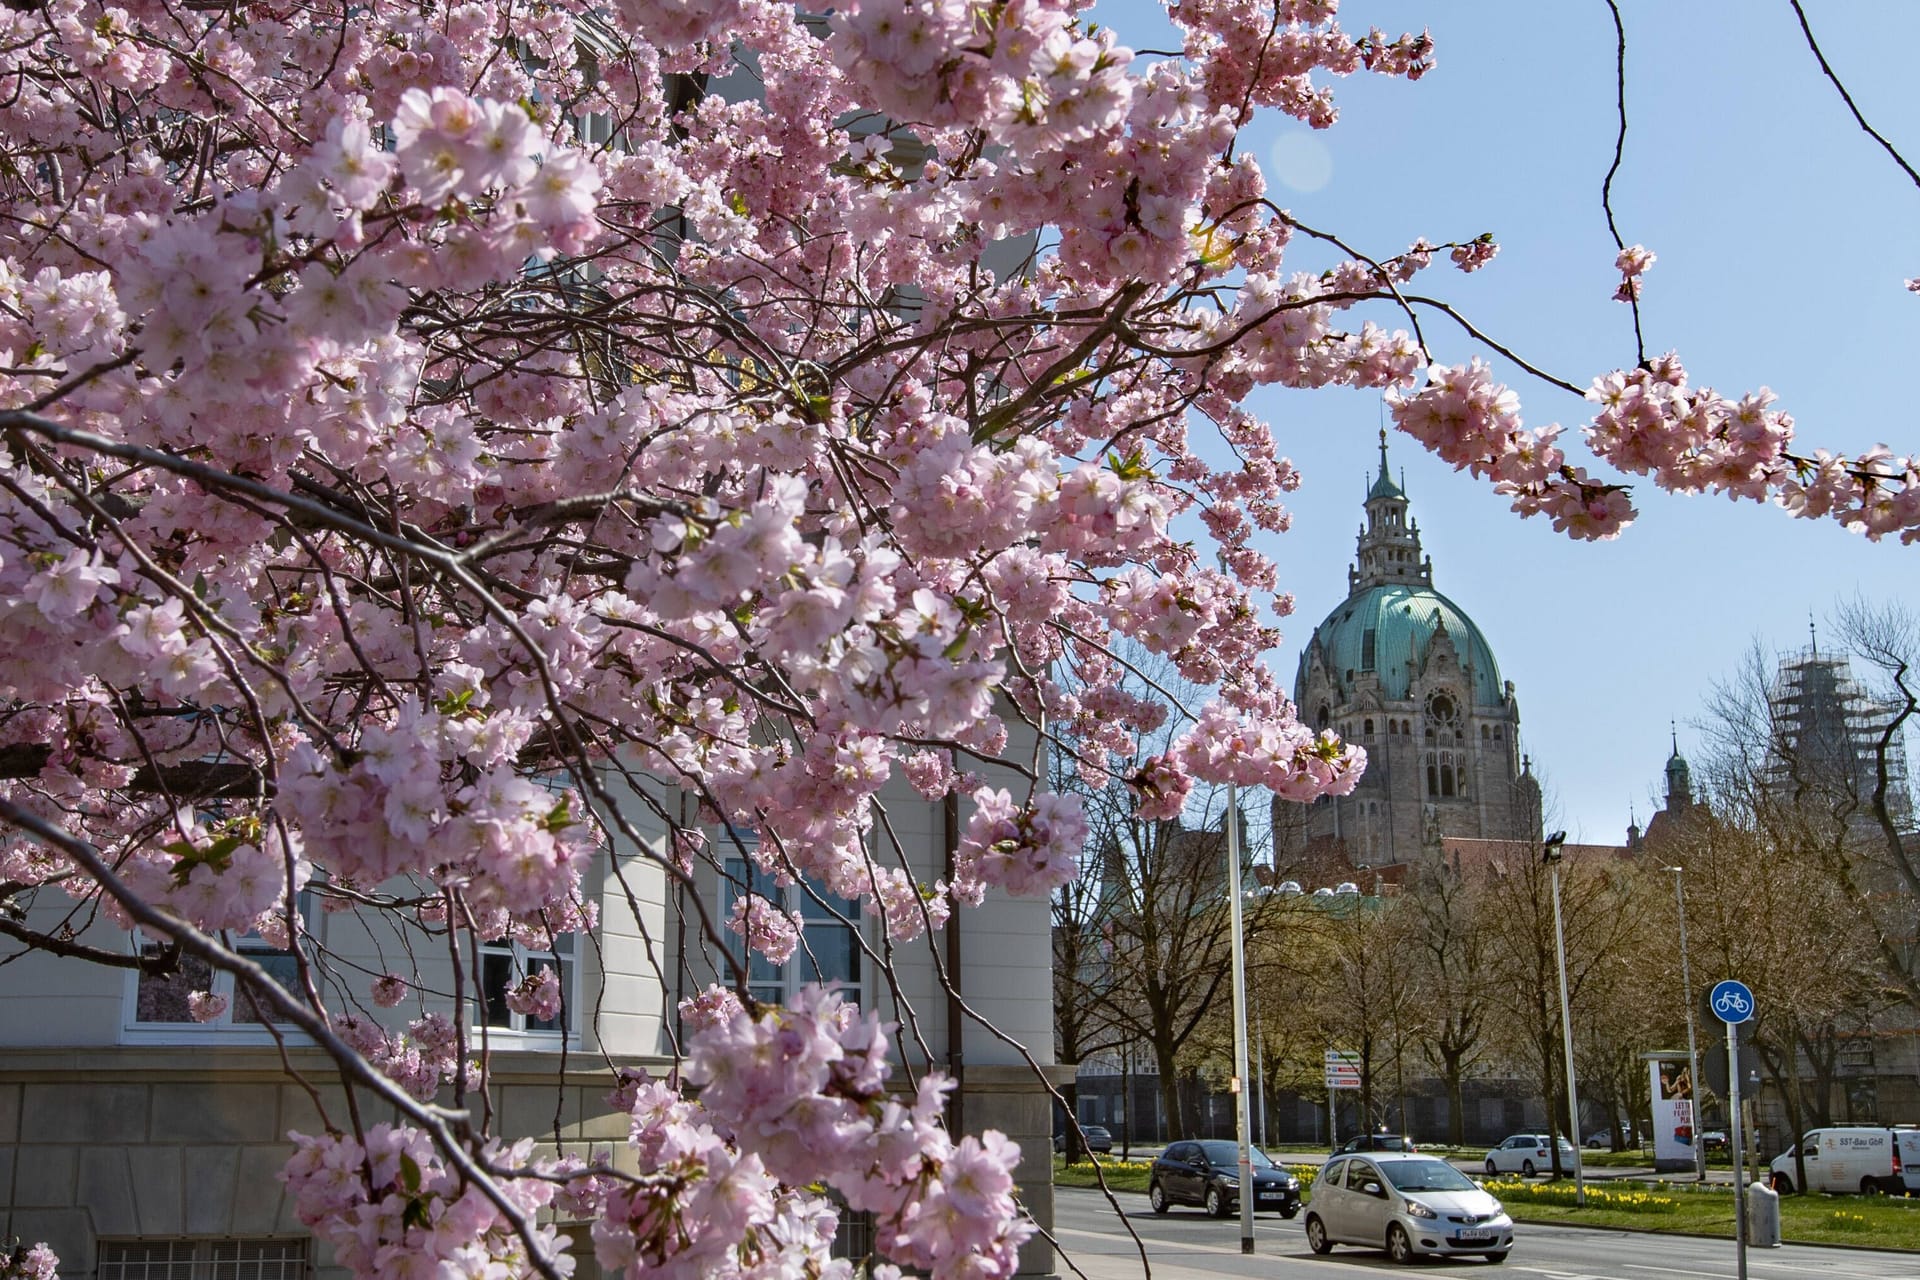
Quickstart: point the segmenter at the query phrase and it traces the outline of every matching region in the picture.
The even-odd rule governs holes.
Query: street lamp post
[[[1683,993],[1683,1004],[1686,1014],[1688,1052],[1692,1142],[1697,1181],[1704,1183],[1706,1174],[1704,1146],[1700,1138],[1700,1124],[1698,1104],[1699,1080],[1694,1004],[1690,976],[1683,885],[1683,866],[1675,865],[1660,870],[1674,873],[1678,914]]]
[[[1574,1171],[1576,1183],[1576,1205],[1585,1207],[1584,1176],[1582,1162],[1583,1135],[1580,1131],[1579,1107],[1574,1056],[1574,1040],[1570,1018],[1570,1010],[1559,883],[1559,870],[1566,834],[1563,830],[1546,838],[1543,847],[1543,858],[1550,870],[1555,926],[1558,975],[1569,1113],[1571,1145],[1574,1153]]]
[[[1238,1146],[1239,1200],[1241,1232],[1240,1246],[1242,1254],[1254,1253],[1254,1187],[1250,1147],[1250,1092],[1248,1086],[1248,1037],[1243,914],[1236,788],[1229,782],[1227,789],[1226,838],[1229,881],[1235,1068],[1236,1133]]]

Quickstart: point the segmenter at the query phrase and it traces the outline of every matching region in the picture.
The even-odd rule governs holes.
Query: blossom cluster
[[[1641,294],[1641,278],[1657,259],[1657,255],[1643,246],[1637,244],[1621,250],[1616,259],[1616,266],[1622,276],[1621,282],[1613,296],[1615,300],[1629,303],[1638,301]]]
[[[361,1140],[329,1133],[317,1136],[290,1133],[296,1151],[278,1176],[294,1199],[295,1214],[330,1245],[339,1264],[362,1276],[413,1277],[454,1274],[530,1275],[529,1249],[564,1278],[574,1269],[556,1227],[549,1222],[518,1229],[494,1194],[528,1224],[555,1199],[556,1182],[540,1176],[504,1178],[486,1188],[449,1165],[425,1134],[416,1129],[383,1123],[370,1127]],[[547,1173],[553,1162],[532,1161],[533,1140],[527,1138],[506,1148],[490,1143],[479,1155],[487,1164]]]
[[[850,1209],[873,1214],[880,1275],[906,1265],[936,1277],[1010,1276],[1032,1228],[1012,1196],[1019,1148],[996,1131],[954,1139],[940,1123],[950,1081],[936,1072],[922,1077],[909,1103],[887,1089],[889,1036],[880,1022],[818,987],[805,990],[786,1008],[753,1013],[724,991],[710,991],[690,1043],[685,1082],[698,1091],[694,1102],[669,1082],[637,1077],[624,1082],[618,1100],[633,1117],[631,1141],[649,1175],[631,1186],[587,1175],[570,1193],[593,1202],[596,1257],[603,1267],[639,1276],[767,1276],[813,1272],[847,1276],[848,1263],[825,1258],[837,1212],[803,1188],[820,1183],[832,1189]],[[744,1237],[757,1242],[751,1253],[737,1243]]]
[[[57,1280],[58,1258],[44,1242],[29,1246],[16,1240],[6,1244],[0,1244],[0,1280]]]

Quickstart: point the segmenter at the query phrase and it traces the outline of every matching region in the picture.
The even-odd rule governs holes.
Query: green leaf
[[[163,846],[164,851],[175,855],[178,860],[171,873],[176,884],[183,886],[187,883],[195,867],[201,864],[209,865],[217,872],[224,872],[230,864],[233,852],[250,841],[243,833],[230,833],[216,838],[205,849],[197,848],[187,841],[179,841]]]
[[[402,1153],[400,1159],[403,1188],[411,1195],[417,1195],[421,1187],[422,1174],[417,1162],[408,1154]]]

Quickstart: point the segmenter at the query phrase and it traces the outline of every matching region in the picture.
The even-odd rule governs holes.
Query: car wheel
[[[1883,1189],[1877,1179],[1865,1177],[1861,1179],[1860,1190],[1861,1195],[1877,1195],[1883,1193]]]
[[[1521,1170],[1523,1176],[1531,1178],[1535,1176],[1536,1170],[1534,1165],[1530,1159],[1523,1162]]]
[[[1495,1161],[1491,1156],[1485,1162],[1485,1170],[1488,1175],[1493,1176],[1498,1174],[1499,1170]]]
[[[1208,1187],[1205,1204],[1206,1211],[1213,1217],[1222,1218],[1227,1217],[1230,1211],[1227,1201],[1218,1187]]]
[[[1149,1204],[1154,1213],[1162,1215],[1166,1214],[1170,1208],[1170,1204],[1163,1186],[1156,1181],[1150,1184],[1149,1193]]]
[[[1509,1250],[1502,1250],[1487,1253],[1483,1255],[1488,1262],[1496,1265],[1504,1262],[1508,1256]]]
[[[1411,1241],[1405,1230],[1397,1222],[1389,1226],[1386,1238],[1386,1245],[1389,1256],[1396,1264],[1407,1265],[1416,1261]]]
[[[1333,1243],[1326,1233],[1323,1223],[1317,1215],[1309,1214],[1305,1224],[1305,1232],[1310,1249],[1317,1254],[1329,1254],[1333,1247]]]
[[[1770,1184],[1772,1189],[1778,1194],[1785,1195],[1793,1193],[1793,1184],[1791,1179],[1788,1175],[1777,1172],[1771,1175]]]

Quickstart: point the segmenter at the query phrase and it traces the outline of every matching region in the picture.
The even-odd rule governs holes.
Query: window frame
[[[844,929],[848,934],[848,954],[857,973],[852,980],[836,980],[827,986],[862,1009],[870,1008],[873,995],[867,918],[857,904],[838,898],[818,883],[797,881],[784,886],[774,883],[774,875],[761,869],[750,855],[759,843],[755,833],[731,828],[720,835],[717,905],[723,930],[731,917],[734,903],[743,891],[754,892],[781,910],[801,913],[807,929]],[[804,971],[811,965],[805,932],[792,957],[777,966],[747,946],[745,939],[728,932],[727,952],[748,971],[748,989],[756,999],[784,1005],[813,980]],[[809,909],[824,903],[842,918],[809,915]],[[720,982],[732,984],[734,970],[723,961],[717,971]],[[756,978],[752,971],[757,964],[776,971]]]
[[[213,1042],[240,1045],[270,1045],[279,1042],[311,1044],[310,1037],[293,1024],[234,1020],[246,999],[231,972],[213,969],[207,991],[227,998],[227,1008],[215,1019],[207,1021],[140,1021],[139,1016],[140,984],[145,971],[131,966],[125,974],[119,1036],[121,1044],[181,1044]],[[293,952],[267,946],[256,932],[234,937],[231,947],[242,955],[288,956]],[[314,895],[303,888],[297,896],[297,906],[310,931],[319,911]],[[150,943],[137,927],[127,934],[132,954],[139,956]]]
[[[481,971],[473,974],[474,994],[470,1000],[469,1042],[477,1050],[483,1035],[490,1048],[556,1048],[564,1041],[569,1050],[581,1047],[581,948],[578,933],[564,933],[556,936],[556,945],[562,939],[569,940],[569,952],[530,949],[510,938],[478,943]],[[560,971],[563,991],[562,1017],[568,1021],[566,1027],[527,1027],[528,1017],[509,1008],[502,999],[498,1010],[508,1018],[507,1024],[482,1023],[480,997],[484,990],[486,959],[506,955],[511,963],[507,990],[511,990],[530,973],[529,965],[550,959]],[[494,1002],[489,996],[487,1008],[491,1010]]]
[[[277,1266],[276,1280],[305,1280],[313,1274],[314,1264],[310,1236],[158,1236],[144,1237],[103,1238],[97,1241],[96,1279],[105,1280],[242,1280],[239,1268],[251,1264],[255,1267],[243,1280],[267,1280],[266,1264]],[[296,1256],[269,1259],[239,1257],[221,1258],[222,1246],[231,1246],[238,1256],[249,1246],[289,1246]],[[170,1256],[163,1259],[113,1257],[117,1250],[154,1249],[165,1246]],[[174,1256],[183,1246],[187,1252],[184,1258]]]

